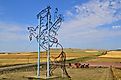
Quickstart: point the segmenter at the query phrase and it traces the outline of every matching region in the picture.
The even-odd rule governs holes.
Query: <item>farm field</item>
[[[107,52],[107,54],[96,57],[98,58],[92,59],[86,62],[108,62],[121,63],[121,51],[109,51],[111,52]]]
[[[21,52],[19,53],[14,53],[4,54],[0,54],[0,66],[14,65],[19,64],[26,64],[33,63],[37,63],[37,52]],[[66,53],[66,59],[68,60],[80,58],[84,58],[87,57],[100,55],[100,53],[98,52],[86,52],[79,49],[64,49],[64,50]],[[51,52],[51,61],[53,61],[55,57],[57,57],[61,51],[60,49],[56,50],[52,49]],[[41,62],[46,62],[46,53],[45,52],[41,52],[40,57],[41,58]]]
[[[110,58],[121,58],[121,51],[110,51],[109,53],[108,51],[106,55],[102,55],[98,57]]]
[[[75,68],[67,67],[67,70],[69,74],[72,78],[72,80],[120,80],[121,78],[121,69],[113,68],[112,67],[112,71],[107,67],[108,68],[101,67],[103,68],[95,67],[97,68],[92,67],[88,68]],[[66,53],[67,60],[67,64],[70,63],[82,62],[92,63],[94,62],[101,63],[99,62],[104,63],[106,62],[111,63],[119,63],[121,62],[121,58],[113,56],[111,57],[103,57],[101,56],[106,56],[101,54],[101,52],[93,50],[89,50],[73,49],[64,49],[64,50]],[[3,66],[15,65],[20,64],[37,63],[37,52],[21,52],[19,53],[14,53],[4,54],[0,54],[0,64],[1,68]],[[8,73],[0,75],[0,80],[28,80],[27,77],[28,76],[36,76],[36,69],[35,67],[34,71],[17,71],[10,73]],[[58,68],[54,71],[54,75],[59,77],[51,80],[70,80],[67,78],[62,78],[61,75],[62,75],[61,72],[62,72],[60,68]],[[54,50],[56,49],[51,49],[51,60],[53,61],[54,58],[58,56],[61,51],[59,50],[61,49]],[[45,52],[41,52],[41,62],[46,62],[46,54]],[[42,70],[41,68],[41,75],[44,76],[46,75],[46,70],[45,66]],[[109,52],[105,55],[115,55],[114,52]],[[116,51],[115,53],[120,56],[120,52],[118,52]]]

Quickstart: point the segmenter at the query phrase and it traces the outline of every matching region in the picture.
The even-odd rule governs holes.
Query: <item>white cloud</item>
[[[27,28],[27,26],[15,24],[5,23],[0,22],[0,40],[5,41],[19,40],[26,40],[27,36],[26,34],[27,32],[26,26]],[[24,29],[24,27],[25,27],[25,28]]]
[[[66,14],[68,16],[73,16],[73,13],[71,11],[67,11]]]
[[[118,9],[121,9],[121,1],[119,0],[112,1],[110,0],[90,0],[89,2],[79,5],[74,6],[72,9],[72,10],[67,11],[68,16],[72,17],[74,17],[69,20],[70,21],[65,21],[62,26],[62,28],[59,33],[62,37],[63,39],[61,40],[72,40],[70,39],[78,40],[82,41],[82,42],[90,39],[90,41],[95,42],[93,41],[97,39],[99,40],[104,39],[106,37],[118,36],[121,35],[121,32],[120,31],[116,31],[103,29],[102,30],[98,29],[97,28],[102,25],[108,24],[112,24],[111,23],[116,21],[121,20],[121,10]]]
[[[4,31],[14,32],[23,31],[25,29],[22,29],[22,25],[13,24],[7,23],[2,23],[1,21],[0,26],[0,30],[6,30]]]

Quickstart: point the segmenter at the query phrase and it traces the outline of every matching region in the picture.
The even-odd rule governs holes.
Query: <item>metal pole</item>
[[[49,26],[50,28],[49,22],[50,18],[49,20],[50,16],[50,10],[48,8],[47,18],[47,22],[48,26],[47,24],[48,30],[47,31],[48,39],[48,43],[47,41],[48,45],[47,56],[47,80],[50,76],[50,50],[49,37]]]
[[[37,77],[40,78],[40,35],[39,37],[41,30],[40,20],[41,20],[39,16],[38,21],[38,29],[39,27],[38,32],[38,55],[37,68]]]

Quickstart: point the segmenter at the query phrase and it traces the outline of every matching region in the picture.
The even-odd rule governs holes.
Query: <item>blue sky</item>
[[[35,40],[31,41],[30,43],[28,38],[29,34],[26,27],[30,26],[36,26],[37,24],[36,14],[40,11],[45,8],[49,5],[52,7],[52,12],[56,7],[59,9],[59,13],[63,14],[64,16],[64,21],[58,33],[58,37],[61,44],[66,48],[80,48],[84,49],[88,48],[99,49],[114,49],[121,48],[121,0],[0,0],[0,51],[3,52],[10,52],[33,51],[37,51],[37,44]]]

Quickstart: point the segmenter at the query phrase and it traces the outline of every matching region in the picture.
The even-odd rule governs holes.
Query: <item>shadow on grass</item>
[[[55,77],[57,78],[49,78],[49,79],[37,78],[39,79],[35,78],[37,79],[33,78],[28,78],[28,80],[71,80],[71,79],[64,77],[65,78],[59,77]]]

